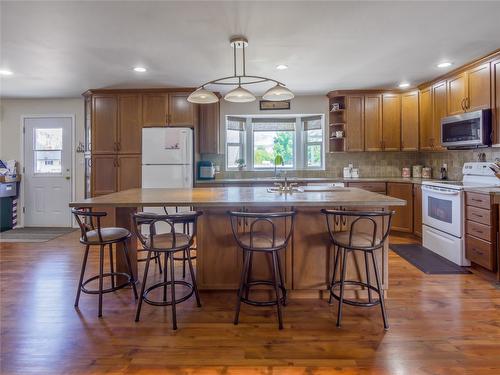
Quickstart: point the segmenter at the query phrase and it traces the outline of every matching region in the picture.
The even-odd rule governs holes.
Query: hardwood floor
[[[339,330],[335,325],[336,306],[329,306],[326,301],[307,299],[292,299],[284,311],[285,330],[278,332],[274,309],[243,306],[238,327],[232,324],[235,296],[233,292],[202,293],[202,308],[197,308],[194,298],[178,306],[179,331],[171,331],[170,309],[144,305],[140,323],[134,323],[135,305],[131,290],[126,289],[104,296],[103,318],[97,318],[97,296],[82,294],[79,311],[73,308],[77,280],[84,249],[77,243],[78,232],[45,243],[1,244],[1,374],[313,374],[500,374],[500,290],[475,275],[425,275],[392,252],[389,258],[390,285],[387,302],[390,330],[384,333],[379,308],[363,309],[345,306],[343,324]],[[97,271],[96,252],[92,252],[90,266],[91,271]],[[393,236],[393,242],[409,242],[407,238]],[[159,277],[156,269],[152,277]]]

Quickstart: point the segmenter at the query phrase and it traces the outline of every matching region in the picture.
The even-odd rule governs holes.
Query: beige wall
[[[75,116],[75,131],[74,138],[75,148],[80,141],[84,143],[84,102],[83,98],[64,98],[60,99],[0,99],[0,158],[8,160],[10,159],[21,160],[21,117],[29,115],[71,115]],[[75,199],[83,198],[84,194],[84,165],[83,154],[79,153],[75,153],[75,169],[72,174],[75,179]]]

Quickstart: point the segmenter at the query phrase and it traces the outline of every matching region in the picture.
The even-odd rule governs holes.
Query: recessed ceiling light
[[[405,88],[410,86],[410,83],[404,82],[400,83],[398,86],[401,88]]]
[[[147,71],[146,68],[142,67],[134,67],[133,71],[134,70],[136,72],[145,72]]]
[[[276,69],[279,70],[284,70],[288,69],[288,66],[284,64],[280,64],[276,66]]]
[[[442,62],[436,65],[438,66],[436,67],[441,68],[445,68],[450,66],[453,64],[450,62]]]
[[[13,72],[9,70],[5,70],[4,69],[0,70],[0,75],[12,75],[13,73]]]

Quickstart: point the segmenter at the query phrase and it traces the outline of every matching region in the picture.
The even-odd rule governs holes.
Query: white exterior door
[[[24,220],[24,226],[51,227],[71,227],[71,212],[68,205],[71,199],[71,188],[72,146],[71,142],[72,136],[72,117],[45,117],[43,118],[24,118],[24,205],[25,209]]]

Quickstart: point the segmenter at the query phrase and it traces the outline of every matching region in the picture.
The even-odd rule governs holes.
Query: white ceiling
[[[417,84],[444,72],[434,66],[443,59],[451,59],[457,66],[500,47],[500,2],[467,1],[463,2],[315,2],[309,1],[281,2],[220,2],[74,1],[49,2],[1,1],[0,69],[11,69],[15,74],[1,77],[0,95],[4,97],[74,97],[91,88],[108,88],[197,86],[209,80],[232,74],[232,51],[227,42],[232,34],[245,34],[250,42],[247,52],[247,73],[272,77],[284,82],[297,94],[324,94],[332,89],[393,88],[402,80]],[[135,73],[131,69],[139,64],[149,70],[144,74]],[[290,69],[281,72],[275,69],[276,64],[288,64]]]

